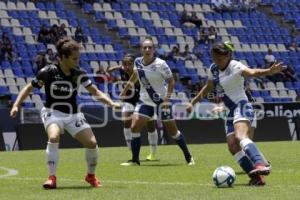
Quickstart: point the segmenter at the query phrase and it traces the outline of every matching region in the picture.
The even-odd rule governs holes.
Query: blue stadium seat
[[[9,90],[7,86],[0,86],[0,96],[4,95],[8,95],[9,94]]]

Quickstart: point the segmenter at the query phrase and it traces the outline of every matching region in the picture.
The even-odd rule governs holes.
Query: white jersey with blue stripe
[[[143,62],[143,57],[138,57],[137,59],[136,57],[134,64],[134,68],[137,72],[139,80],[141,86],[140,95],[140,101],[144,103],[145,104],[155,106],[161,103],[163,100],[166,94],[167,90],[165,80],[169,79],[173,77],[172,73],[169,67],[165,61],[159,58],[155,58],[153,62],[148,65],[144,65]]]
[[[219,96],[223,99],[225,106],[231,109],[241,101],[247,101],[248,103],[248,99],[245,92],[244,83],[245,81],[243,76],[242,75],[243,69],[247,68],[247,66],[246,66],[240,62],[235,60],[231,60],[225,70],[219,70],[217,65],[216,64],[212,64],[208,73],[208,79],[213,81],[214,85]]]

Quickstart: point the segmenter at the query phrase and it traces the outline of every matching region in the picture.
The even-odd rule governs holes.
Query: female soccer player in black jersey
[[[95,136],[92,131],[83,114],[78,110],[78,106],[76,100],[77,90],[80,85],[84,87],[96,98],[106,104],[114,108],[119,108],[120,104],[114,102],[103,93],[96,88],[92,83],[85,72],[79,68],[80,50],[80,44],[71,39],[63,38],[57,42],[56,46],[59,58],[58,65],[50,64],[41,69],[37,74],[35,79],[21,90],[11,110],[10,116],[15,117],[22,103],[34,88],[38,88],[45,87],[46,101],[41,111],[41,117],[46,131],[48,135],[48,141],[46,151],[47,162],[49,174],[49,179],[42,185],[46,189],[56,189],[56,169],[58,162],[59,155],[58,151],[60,135],[66,130],[69,133],[85,147],[86,151],[85,155],[87,163],[87,173],[85,180],[94,187],[100,187],[101,185],[100,181],[96,178],[95,173],[98,157],[98,148]]]

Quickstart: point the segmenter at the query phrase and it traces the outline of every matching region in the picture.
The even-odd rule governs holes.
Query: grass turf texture
[[[100,162],[97,168],[97,176],[102,180],[103,188],[91,188],[84,180],[86,169],[83,149],[60,149],[60,160],[57,174],[59,187],[55,190],[42,190],[42,183],[47,179],[47,169],[45,163],[45,151],[0,152],[0,200],[29,199],[81,199],[106,199],[110,200],[119,199],[149,199],[153,200],[157,199],[170,200],[178,199],[182,200],[203,199],[256,199],[299,199],[300,191],[300,142],[268,142],[257,144],[271,162],[273,171],[267,179],[267,185],[263,187],[251,187],[247,185],[249,179],[241,170],[227,150],[227,144],[190,145],[196,164],[195,166],[187,166],[181,153],[177,146],[159,146],[157,156],[161,161],[147,162],[143,161],[140,166],[132,166],[128,167],[120,166],[120,163],[125,161],[131,156],[125,147],[115,148],[100,148]],[[212,174],[215,168],[222,165],[229,165],[234,169],[237,175],[236,182],[232,188],[216,188],[212,181]],[[5,169],[13,169],[18,171],[17,175],[4,177],[9,172]],[[141,158],[145,158],[149,151],[148,147],[142,147]]]

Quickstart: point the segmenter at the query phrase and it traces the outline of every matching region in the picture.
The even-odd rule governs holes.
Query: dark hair
[[[129,58],[130,60],[130,61],[134,62],[135,58],[136,57],[132,54],[128,53],[124,55],[123,60],[126,58]]]
[[[72,51],[76,51],[80,50],[81,47],[79,43],[78,43],[72,39],[68,38],[62,38],[56,43],[56,47],[58,54],[58,55],[61,59],[63,55],[67,57],[69,57],[71,55]]]
[[[225,55],[232,54],[234,50],[233,48],[233,44],[230,42],[219,42],[214,44],[213,45],[211,51],[213,53],[220,55]]]

